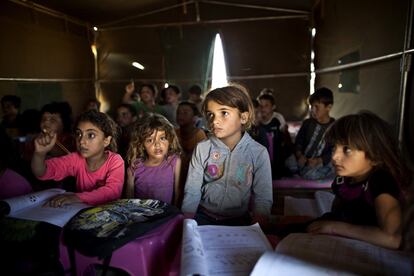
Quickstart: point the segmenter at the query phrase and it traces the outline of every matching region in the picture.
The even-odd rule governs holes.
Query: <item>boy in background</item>
[[[297,174],[303,178],[312,180],[323,179],[334,177],[334,169],[331,163],[332,150],[332,146],[325,143],[324,136],[327,129],[335,120],[329,114],[333,104],[333,94],[330,89],[323,87],[316,90],[309,98],[309,103],[311,106],[311,117],[303,121],[302,125],[295,140],[295,148],[294,155],[291,155],[286,161],[286,166],[290,169],[293,174]]]

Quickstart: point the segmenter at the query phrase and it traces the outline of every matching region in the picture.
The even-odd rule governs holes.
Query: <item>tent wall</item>
[[[404,44],[405,26],[407,14],[408,1],[376,1],[338,0],[336,1],[323,1],[315,14],[315,22],[317,33],[315,42],[316,62],[316,69],[326,68],[338,65],[338,60],[352,52],[359,52],[360,60],[366,60],[402,51]],[[327,86],[334,91],[335,102],[332,112],[333,117],[338,117],[361,110],[370,110],[378,114],[397,128],[399,115],[399,102],[401,74],[400,69],[400,57],[331,73],[317,74],[316,86]],[[350,91],[339,92],[338,86],[341,74],[348,74],[356,73],[359,77],[360,92]]]
[[[216,32],[221,34],[229,79],[246,85],[252,96],[256,97],[262,88],[274,88],[278,110],[284,114],[288,120],[299,120],[305,116],[307,107],[305,101],[309,92],[308,80],[310,47],[309,21],[305,18],[262,20],[244,22],[236,20],[230,23],[210,23],[215,20],[224,20],[229,17],[242,19],[251,17],[275,15],[275,12],[263,11],[254,9],[201,5],[200,10],[201,22],[211,22],[193,24],[196,17],[194,9],[189,5],[185,12],[181,9],[171,10],[158,14],[152,14],[149,18],[143,17],[114,26],[104,27],[98,33],[97,43],[99,47],[99,75],[103,97],[113,99],[112,105],[119,103],[123,93],[123,88],[130,79],[134,79],[138,85],[147,82],[155,83],[160,90],[165,82],[178,85],[183,92],[182,99],[186,98],[188,88],[193,84],[198,84],[207,89],[211,80],[211,66],[210,62],[212,46]],[[131,61],[138,61],[147,68],[143,71],[131,67]],[[193,23],[180,25],[165,25],[166,22],[180,21]],[[287,73],[296,75],[286,77],[281,75]],[[152,27],[147,26],[152,22]],[[155,22],[161,22],[158,26]]]
[[[14,94],[22,97],[22,109],[33,108],[39,109],[45,104],[53,100],[58,101],[67,100],[72,106],[75,115],[80,112],[88,98],[94,97],[93,79],[94,73],[94,65],[93,56],[91,52],[89,35],[86,27],[71,23],[15,4],[7,1],[0,1],[0,35],[2,43],[0,43],[0,78],[37,79],[58,79],[62,81],[39,82],[29,81],[18,81],[4,80],[0,81],[0,98],[6,94]]]

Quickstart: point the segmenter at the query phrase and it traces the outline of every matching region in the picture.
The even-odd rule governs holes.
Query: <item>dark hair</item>
[[[208,121],[207,114],[207,106],[210,101],[214,101],[222,105],[225,105],[231,107],[236,108],[242,113],[247,111],[249,115],[245,125],[243,126],[244,130],[249,129],[254,121],[255,116],[254,107],[250,96],[246,88],[239,84],[231,84],[225,87],[215,89],[211,91],[207,94],[202,106],[202,112]]]
[[[183,106],[188,106],[192,109],[194,117],[195,116],[200,116],[201,114],[199,110],[195,104],[191,102],[187,101],[183,101],[179,103],[177,109],[178,111],[178,107]]]
[[[407,185],[407,171],[402,161],[401,155],[398,146],[397,140],[394,136],[389,124],[373,113],[368,111],[361,111],[359,113],[345,116],[335,121],[329,128],[325,136],[327,141],[334,145],[337,144],[347,145],[358,150],[365,152],[366,158],[372,161],[375,168],[381,168],[390,173],[398,182],[403,187]]]
[[[174,85],[168,85],[167,89],[172,89],[177,95],[180,94],[180,90],[178,86]]]
[[[8,136],[6,131],[4,127],[0,126],[0,153],[1,151],[0,158],[0,171],[3,169],[8,168],[14,165],[18,162],[18,151],[12,139]]]
[[[333,104],[334,102],[333,96],[333,92],[329,89],[325,87],[323,87],[316,89],[316,90],[309,98],[309,104],[314,104],[312,103],[318,102],[323,103],[326,107],[326,105]]]
[[[141,85],[139,90],[138,93],[139,94],[140,94],[143,88],[146,87],[150,89],[152,93],[154,98],[157,96],[157,90],[155,86],[151,84],[147,83],[145,83]]]
[[[1,102],[2,106],[5,102],[10,102],[16,109],[20,109],[21,105],[21,98],[15,95],[6,95],[2,97]]]
[[[258,98],[259,102],[261,100],[267,100],[271,102],[274,107],[275,103],[275,100],[273,95],[271,94],[260,94]]]
[[[252,101],[254,108],[259,108],[260,104],[258,100],[256,99],[252,99]]]
[[[42,115],[47,112],[53,114],[59,114],[61,118],[63,125],[63,131],[66,132],[70,132],[72,127],[72,109],[68,102],[52,102],[42,107],[40,114]]]
[[[88,110],[80,115],[77,121],[76,126],[77,126],[82,122],[89,122],[100,129],[104,134],[104,138],[111,136],[112,138],[110,143],[108,149],[114,152],[117,152],[117,147],[118,129],[117,124],[105,113],[94,110]]]
[[[121,108],[122,107],[123,107],[129,110],[129,111],[132,115],[133,116],[137,116],[137,111],[131,104],[123,103],[119,105],[117,109]]]
[[[40,132],[40,128],[41,114],[39,110],[35,109],[26,109],[21,115],[21,130],[24,135],[26,135],[30,133],[38,133]]]
[[[144,117],[133,125],[133,129],[131,134],[131,138],[127,155],[127,160],[130,165],[134,163],[135,160],[140,159],[147,159],[148,157],[144,144],[146,139],[152,135],[155,130],[161,131],[165,131],[166,137],[169,142],[169,147],[167,157],[173,154],[181,154],[181,147],[174,129],[174,126],[163,116],[159,114],[155,113],[149,113]]]
[[[200,86],[198,85],[194,85],[190,87],[188,91],[191,94],[201,95],[202,94],[202,90]]]
[[[101,103],[98,99],[94,98],[90,98],[87,102],[87,106],[88,105],[91,103],[95,103],[97,107],[98,111],[99,109],[100,111]]]

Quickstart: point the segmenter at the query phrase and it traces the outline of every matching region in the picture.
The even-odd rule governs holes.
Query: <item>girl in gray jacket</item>
[[[251,125],[254,120],[254,111],[252,101],[248,93],[244,87],[237,85],[231,85],[226,87],[215,89],[208,93],[203,103],[202,110],[207,121],[211,132],[208,139],[199,143],[193,153],[185,186],[185,191],[182,211],[186,213],[196,213],[194,218],[200,226],[204,224],[225,225],[247,225],[256,221],[265,223],[270,213],[272,202],[272,186],[271,167],[268,153],[265,147],[254,141],[246,131]]]

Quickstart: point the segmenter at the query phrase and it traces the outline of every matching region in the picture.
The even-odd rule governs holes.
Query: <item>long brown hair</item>
[[[358,150],[364,151],[367,159],[371,160],[374,164],[374,168],[380,168],[389,172],[397,181],[401,187],[407,186],[408,178],[407,170],[403,163],[397,141],[389,124],[372,112],[366,111],[362,111],[356,114],[347,115],[339,119],[332,124],[325,135],[326,140],[334,145],[336,144],[347,145]]]
[[[169,142],[169,147],[167,155],[167,158],[172,155],[181,153],[181,147],[179,143],[178,139],[173,126],[165,117],[159,114],[154,113],[150,113],[138,121],[133,125],[133,129],[131,134],[131,138],[127,155],[127,160],[129,165],[133,164],[135,160],[140,159],[146,160],[148,157],[144,144],[145,140],[152,135],[154,131],[165,131],[166,137]]]

